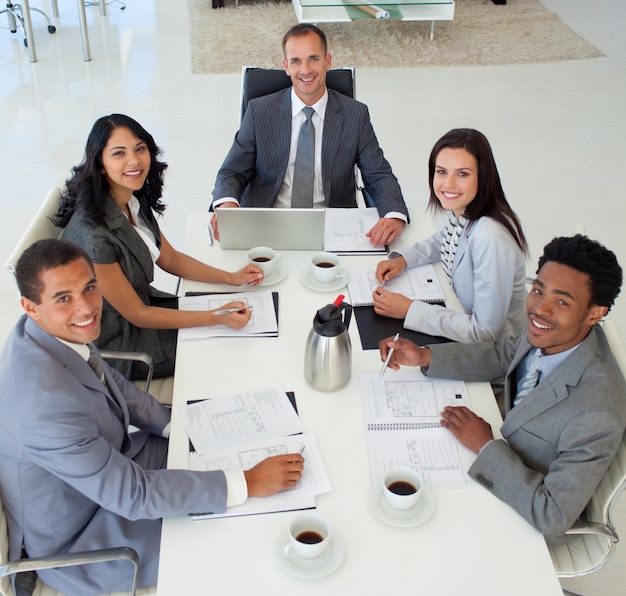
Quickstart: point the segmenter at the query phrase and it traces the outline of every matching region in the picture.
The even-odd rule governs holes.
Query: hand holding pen
[[[386,370],[390,363],[392,357],[396,347],[391,347],[388,352],[380,371],[379,378],[382,378],[386,371]],[[396,333],[392,341],[397,342],[401,334]],[[382,347],[381,352],[382,354]]]
[[[247,325],[251,317],[251,311],[248,305],[243,302],[230,302],[215,310],[209,311],[214,318],[214,324],[223,324],[234,329],[238,330]]]
[[[384,362],[380,376],[382,377],[387,367],[393,370],[399,370],[401,365],[414,367],[419,366],[426,368],[430,366],[431,360],[431,350],[427,347],[419,347],[415,343],[396,334],[393,338],[386,338],[379,343],[381,358]]]

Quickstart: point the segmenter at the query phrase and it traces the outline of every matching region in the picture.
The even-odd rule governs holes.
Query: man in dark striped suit
[[[327,51],[326,35],[314,25],[303,23],[291,28],[283,38],[284,68],[294,84],[290,88],[250,101],[233,144],[218,174],[211,207],[291,207],[300,129],[307,118],[303,109],[308,106],[314,110],[311,120],[315,137],[313,193],[311,207],[357,207],[354,165],[359,167],[366,188],[381,218],[368,233],[371,243],[377,246],[388,244],[401,234],[408,222],[408,212],[399,184],[381,150],[372,127],[367,106],[326,87],[326,74],[331,65],[331,56]],[[219,239],[215,215],[212,221],[214,234]]]

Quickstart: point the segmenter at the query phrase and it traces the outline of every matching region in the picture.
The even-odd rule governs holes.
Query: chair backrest
[[[612,528],[611,511],[614,505],[626,487],[626,434],[617,454],[594,493],[587,507],[587,514],[589,521],[606,523]],[[606,320],[602,325],[612,352],[625,378],[626,378],[626,351],[617,331],[615,324],[612,320]]]
[[[276,92],[291,86],[291,80],[284,70],[278,69],[267,69],[249,66],[243,66],[242,71],[242,81],[241,94],[240,117],[242,119],[248,104],[249,100]],[[355,73],[354,68],[329,69],[326,78],[327,86],[332,89],[350,97],[355,98]]]
[[[52,238],[57,238],[61,235],[62,229],[56,226],[50,218],[56,214],[61,196],[61,190],[57,187],[53,187],[48,193],[44,201],[18,243],[9,258],[5,265],[9,272],[14,275],[17,262],[24,251],[37,240]]]

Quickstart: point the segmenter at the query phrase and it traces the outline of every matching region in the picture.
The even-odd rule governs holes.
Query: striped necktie
[[[537,349],[533,358],[532,359],[526,375],[522,383],[522,385],[515,398],[514,402],[514,406],[519,405],[526,395],[528,395],[537,385],[541,369],[541,365],[540,361],[541,355],[541,350]]]
[[[94,371],[100,382],[106,385],[104,373],[103,369],[100,362],[100,358],[98,356],[96,348],[93,344],[89,343],[88,346],[90,355],[87,361],[88,363]]]
[[[300,129],[298,140],[294,169],[291,208],[313,208],[315,149],[315,129],[311,119],[315,112],[313,108],[307,106],[302,109],[305,115],[305,120]]]

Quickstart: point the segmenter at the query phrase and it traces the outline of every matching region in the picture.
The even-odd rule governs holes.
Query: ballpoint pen
[[[303,447],[299,450],[299,455],[301,455],[302,456],[305,450],[305,446],[301,446]]]
[[[389,351],[387,356],[382,366],[379,376],[379,378],[382,378],[387,368],[395,349],[391,348]],[[393,339],[394,342],[398,340],[401,334],[397,333],[396,334]]]
[[[207,234],[209,246],[213,246],[213,236],[210,223],[209,225],[208,223],[206,227],[207,231]]]
[[[217,310],[213,311],[212,314],[215,315],[223,315],[237,312],[241,312],[247,308],[248,310],[252,310],[252,306],[248,306],[246,307],[236,307]]]

